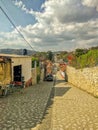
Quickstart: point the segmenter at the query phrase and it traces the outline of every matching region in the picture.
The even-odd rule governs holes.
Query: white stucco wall
[[[18,65],[22,65],[22,76],[24,76],[24,80],[26,81],[30,79],[31,77],[31,57],[27,57],[23,56],[25,57],[14,57],[10,58],[12,59],[12,80],[13,78],[13,67]]]

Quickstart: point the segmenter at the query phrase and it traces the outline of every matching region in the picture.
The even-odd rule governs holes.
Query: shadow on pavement
[[[52,119],[52,113],[53,105],[54,101],[53,103],[54,100],[53,100],[55,96],[62,96],[72,87],[53,87],[51,91],[51,93],[49,99],[47,103],[46,110],[45,108],[44,114],[42,120],[39,124],[40,126],[39,125],[38,130],[52,130],[52,123],[51,125]]]
[[[54,95],[54,86],[51,91],[50,96],[49,98],[45,109],[43,119],[45,115],[48,114],[47,110],[51,108],[52,108]]]
[[[53,87],[50,94],[49,100],[48,100],[46,108],[44,112],[42,120],[39,124],[40,125],[37,130],[51,130],[51,126],[52,112],[53,103],[54,93],[54,87]]]
[[[55,95],[53,96],[62,96],[70,89],[72,88],[70,87],[55,87]]]

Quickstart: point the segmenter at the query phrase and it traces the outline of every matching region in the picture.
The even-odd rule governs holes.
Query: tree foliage
[[[78,54],[78,58],[76,55],[75,60],[76,61],[72,61],[72,65],[73,65],[75,66],[73,67],[80,68],[89,67],[93,67],[98,65],[98,49],[93,49],[95,50],[87,50],[89,51],[85,54],[81,54],[80,57]],[[75,64],[73,64],[73,63],[74,63]]]
[[[36,66],[39,66],[39,59],[35,57],[32,57],[32,68],[36,67],[35,66],[35,62],[36,62]]]
[[[88,50],[86,49],[76,49],[75,52],[75,56],[79,57],[80,56],[88,52]]]
[[[48,60],[52,61],[53,59],[53,52],[52,51],[48,51],[47,54],[47,56]]]

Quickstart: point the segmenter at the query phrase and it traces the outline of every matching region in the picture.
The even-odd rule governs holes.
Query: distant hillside
[[[0,53],[11,54],[23,55],[24,49],[0,49]],[[37,53],[35,51],[31,50],[27,50],[27,55],[31,55]]]

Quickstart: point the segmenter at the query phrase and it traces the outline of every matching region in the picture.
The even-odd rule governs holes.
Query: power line
[[[34,49],[30,43],[26,40],[22,33],[18,30],[16,26],[13,22],[9,17],[6,12],[5,12],[1,6],[0,7],[1,10],[10,22],[20,35],[24,40],[32,49],[33,51]]]

